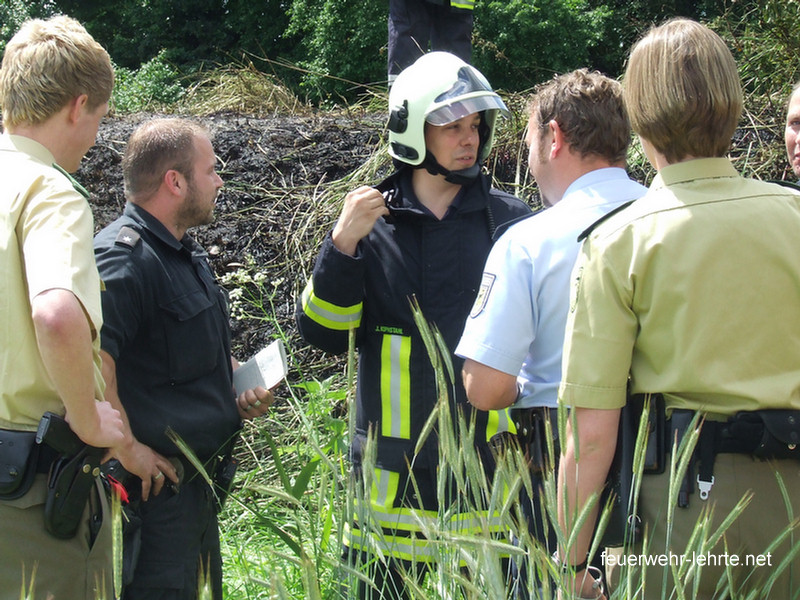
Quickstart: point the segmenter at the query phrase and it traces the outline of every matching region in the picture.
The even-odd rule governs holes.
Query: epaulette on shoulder
[[[121,245],[126,246],[133,249],[141,239],[141,234],[131,227],[127,226],[122,226],[115,240],[115,243]]]
[[[769,183],[774,183],[793,190],[800,192],[800,185],[796,182],[789,181],[783,180],[769,180]]]
[[[581,242],[591,234],[596,227],[614,215],[623,210],[633,203],[636,200],[631,200],[619,206],[605,214],[598,219],[578,235],[577,241]]]
[[[90,196],[89,192],[69,173],[65,170],[59,165],[53,162],[53,167],[68,179],[72,185],[74,189],[86,199],[88,200]]]

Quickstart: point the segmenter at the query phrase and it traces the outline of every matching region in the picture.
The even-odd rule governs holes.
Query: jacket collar
[[[208,253],[190,236],[186,233],[181,240],[177,240],[159,220],[143,208],[130,202],[127,202],[124,209],[124,215],[132,219],[140,225],[163,243],[177,252],[186,251],[193,257],[206,257]]]
[[[391,213],[396,216],[404,214],[433,217],[432,213],[421,204],[414,193],[411,180],[413,169],[409,167],[403,167],[388,177],[375,187],[391,199],[389,207]],[[462,213],[484,210],[487,206],[489,194],[489,186],[488,179],[481,173],[472,184],[462,187],[456,196],[447,213],[446,218],[455,212]]]

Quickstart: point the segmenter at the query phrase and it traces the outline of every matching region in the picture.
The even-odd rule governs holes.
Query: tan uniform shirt
[[[665,167],[654,180],[647,195],[599,226],[585,242],[574,271],[570,314],[567,326],[560,401],[568,405],[590,408],[619,408],[624,404],[627,377],[630,371],[633,392],[664,392],[668,408],[698,409],[721,415],[762,408],[800,408],[800,195],[783,187],[740,177],[727,159],[699,159]]]
[[[0,428],[35,429],[42,414],[47,410],[64,415],[64,407],[44,367],[38,347],[31,315],[31,300],[41,292],[58,288],[71,291],[82,303],[94,335],[95,393],[97,399],[102,399],[104,389],[99,352],[99,333],[102,323],[100,284],[92,249],[93,219],[87,202],[66,175],[53,167],[54,157],[46,148],[29,138],[5,134],[0,137],[0,270],[0,370],[2,374],[0,405]]]

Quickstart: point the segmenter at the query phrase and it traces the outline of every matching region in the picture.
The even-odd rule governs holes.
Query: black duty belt
[[[800,440],[800,411],[778,409],[740,412],[730,417],[725,421],[715,421],[707,420],[702,423],[696,448],[679,493],[678,504],[683,507],[688,506],[688,496],[692,491],[693,483],[692,478],[694,465],[698,468],[697,482],[701,499],[706,500],[714,482],[713,472],[716,455],[723,453],[746,454],[762,460],[771,460],[800,459],[800,450],[797,445]],[[676,432],[679,440],[694,417],[695,411],[681,409],[673,411],[670,421],[673,434],[667,437],[668,443],[672,443],[673,436]]]

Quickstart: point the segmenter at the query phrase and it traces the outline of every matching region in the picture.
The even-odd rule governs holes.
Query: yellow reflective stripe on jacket
[[[486,432],[486,442],[490,441],[493,436],[499,433],[508,432],[513,433],[517,432],[515,424],[511,418],[508,408],[500,410],[488,410]]]
[[[302,294],[301,301],[303,312],[310,319],[326,328],[334,330],[348,330],[360,326],[363,309],[363,302],[350,306],[340,307],[317,297],[314,293],[312,277],[308,282]]]
[[[371,487],[370,503],[374,508],[387,509],[391,508],[397,496],[400,476],[399,473],[388,471],[384,469],[373,468],[373,479]]]
[[[373,553],[379,548],[382,554],[410,562],[427,563],[441,562],[453,553],[452,542],[444,543],[440,541],[430,541],[424,538],[415,537],[397,536],[386,534],[365,533],[360,530],[346,527],[344,542],[346,546],[355,550]],[[466,561],[462,559],[458,561],[460,567],[466,566]]]
[[[448,552],[441,541],[426,539],[424,532],[431,534],[489,536],[495,540],[505,537],[508,527],[504,524],[500,511],[472,510],[450,513],[453,507],[436,511],[394,506],[399,491],[400,473],[374,468],[369,500],[366,505],[355,498],[353,522],[346,524],[344,540],[345,545],[353,549],[374,552],[378,549],[385,554],[401,559],[428,562],[443,559],[443,553]]]
[[[378,548],[382,554],[395,558],[409,561],[430,563],[441,559],[443,548],[441,544],[432,543],[425,538],[398,536],[387,534],[365,533],[346,524],[344,535],[344,545],[354,550],[375,553]]]
[[[382,554],[406,560],[414,560],[428,562],[443,559],[443,553],[451,551],[447,546],[453,543],[444,539],[438,540],[430,540],[423,536],[420,527],[407,529],[400,528],[362,529],[355,525],[347,523],[345,527],[343,543],[350,548],[374,553],[378,549]],[[487,535],[487,529],[482,529],[457,530],[453,528],[442,529],[428,529],[429,532],[442,531],[447,539],[452,533],[463,537],[470,534],[480,538]],[[491,539],[501,539],[505,537],[507,528],[498,527],[489,529]],[[410,535],[396,535],[392,532],[406,532]]]
[[[410,365],[411,345],[411,338],[407,336],[384,334],[381,349],[381,368],[380,381],[382,413],[381,418],[381,434],[386,437],[391,437],[403,439],[410,439],[411,431]]]
[[[500,533],[507,529],[499,511],[495,511],[490,515],[488,510],[473,510],[450,514],[445,517],[437,512],[433,511],[403,507],[390,507],[382,508],[371,504],[367,516],[372,527],[393,531],[415,532],[440,530],[448,533],[465,535],[472,534]],[[354,521],[359,522],[358,515],[360,511],[357,501]]]
[[[386,529],[406,531],[417,531],[444,526],[448,532],[466,533],[497,532],[505,530],[500,514],[497,510],[490,516],[488,510],[470,510],[449,514],[445,516],[434,510],[426,510],[418,508],[394,507],[399,491],[400,474],[398,473],[374,467],[368,506],[368,517],[373,526],[379,526]],[[361,504],[356,498],[354,502],[355,510],[354,521],[359,522],[359,514],[363,512],[360,508]],[[446,524],[442,521],[446,517]]]
[[[453,541],[439,540],[430,540],[422,535],[422,529],[418,526],[413,528],[385,527],[377,528],[378,524],[373,522],[373,529],[360,529],[357,525],[345,524],[344,544],[350,548],[374,553],[378,549],[382,554],[406,560],[426,562],[441,560],[444,553],[452,551],[448,547]],[[458,530],[454,527],[437,528],[435,523],[426,531],[434,533],[440,531],[448,537],[453,534],[461,536],[470,535],[477,537],[489,534],[492,539],[503,539],[506,529],[500,526],[488,528],[482,527],[464,527]],[[462,514],[458,516],[470,521],[481,521],[477,514]],[[406,532],[398,535],[392,532]]]
[[[474,8],[475,0],[451,0],[450,5],[454,8],[473,10]]]

